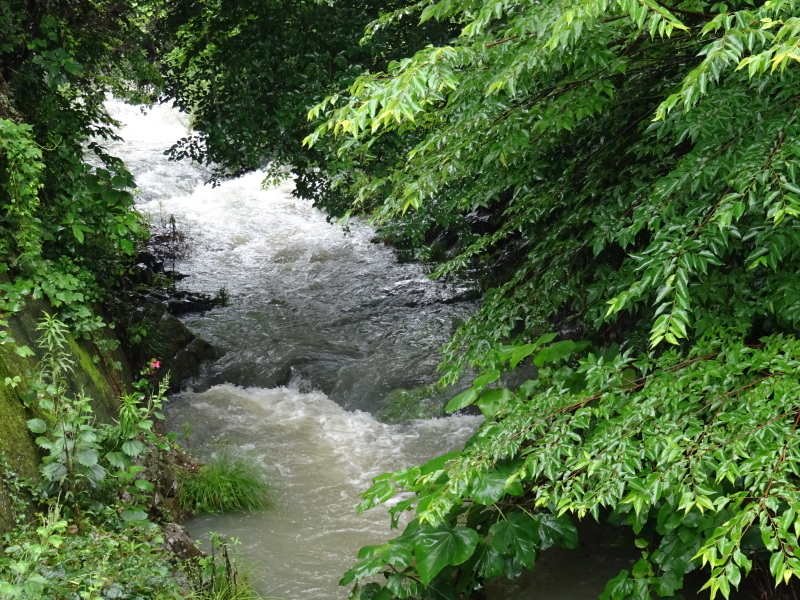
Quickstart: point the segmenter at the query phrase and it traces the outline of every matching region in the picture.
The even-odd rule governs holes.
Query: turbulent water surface
[[[187,435],[190,448],[202,457],[224,449],[249,457],[264,470],[271,484],[274,509],[259,514],[232,514],[194,519],[188,527],[199,538],[212,530],[241,540],[240,550],[262,593],[287,600],[323,600],[346,597],[347,591],[337,586],[338,577],[353,563],[359,546],[384,540],[390,535],[385,508],[355,515],[358,496],[378,473],[419,463],[464,444],[481,419],[464,416],[387,425],[373,418],[390,390],[416,387],[434,380],[439,348],[474,305],[457,301],[467,288],[428,280],[420,265],[398,264],[391,250],[372,242],[374,232],[364,224],[352,223],[346,233],[308,203],[291,197],[291,183],[263,192],[258,172],[213,188],[202,184],[209,174],[194,164],[169,162],[162,152],[186,133],[185,121],[167,106],[156,107],[144,115],[139,109],[112,102],[109,109],[123,124],[120,132],[125,141],[115,148],[138,179],[138,207],[156,224],[169,224],[171,217],[188,243],[188,254],[176,266],[190,276],[179,284],[185,289],[213,294],[225,287],[230,305],[185,320],[189,327],[225,353],[172,402],[168,412],[169,428]],[[514,589],[500,588],[493,593],[498,598],[527,597],[526,589],[538,589],[538,598],[565,600],[597,597],[599,581],[571,554],[552,563],[542,576]],[[591,572],[619,571],[619,564],[594,557]],[[582,565],[577,571],[561,566],[566,562]]]

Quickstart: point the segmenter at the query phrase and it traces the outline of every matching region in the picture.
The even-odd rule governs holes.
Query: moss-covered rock
[[[0,344],[0,449],[10,470],[24,478],[37,479],[40,455],[27,426],[27,420],[35,416],[35,408],[28,399],[28,381],[33,377],[44,354],[37,344],[39,333],[35,328],[45,312],[53,313],[53,308],[43,301],[30,301],[23,310],[9,318],[8,333],[15,343]],[[108,330],[95,335],[95,342],[68,336],[65,351],[74,368],[68,380],[67,393],[71,395],[83,394],[91,398],[98,420],[107,422],[117,414],[119,394],[129,391],[130,369],[123,354],[117,350],[113,331]],[[0,478],[0,533],[7,531],[14,525],[14,515],[8,487]],[[34,354],[22,357],[16,350],[27,346]]]

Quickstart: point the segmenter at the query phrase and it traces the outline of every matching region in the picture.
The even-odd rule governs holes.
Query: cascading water
[[[328,599],[347,595],[336,583],[353,561],[360,546],[385,540],[390,534],[385,510],[355,515],[358,496],[376,474],[417,463],[462,445],[479,423],[478,417],[458,417],[385,425],[369,414],[380,408],[387,391],[415,387],[434,380],[439,348],[472,306],[451,303],[464,289],[430,281],[418,265],[399,265],[390,250],[371,242],[374,232],[363,224],[352,222],[346,234],[307,202],[292,197],[290,184],[262,192],[259,172],[213,187],[201,185],[208,174],[199,166],[167,161],[162,152],[187,132],[178,114],[162,105],[144,114],[137,108],[113,102],[109,110],[121,121],[124,144],[114,149],[135,175],[141,190],[137,208],[154,220],[174,219],[190,240],[191,252],[177,267],[190,276],[180,284],[188,290],[213,294],[225,286],[230,305],[186,320],[187,326],[225,352],[193,385],[197,391],[187,391],[173,400],[167,414],[170,429],[191,431],[189,444],[203,456],[225,445],[262,465],[271,484],[274,509],[261,513],[203,517],[188,524],[198,539],[211,530],[239,538],[260,591],[281,598]]]
[[[166,221],[171,215],[191,240],[189,256],[178,267],[191,276],[181,284],[188,290],[215,294],[224,286],[231,298],[231,306],[210,315],[187,319],[188,325],[226,353],[207,373],[203,383],[270,387],[303,378],[344,406],[374,412],[387,392],[397,388],[416,387],[434,380],[439,349],[452,331],[455,323],[473,310],[469,304],[452,302],[468,289],[429,280],[418,265],[398,265],[391,250],[371,242],[375,231],[359,223],[351,223],[346,234],[307,202],[291,197],[291,183],[264,192],[259,188],[264,175],[257,172],[215,187],[201,185],[208,173],[190,164],[168,162],[161,152],[186,133],[173,113],[162,105],[145,117],[134,108],[116,104],[116,110],[129,121],[122,135],[142,148],[125,157],[143,192],[138,208],[156,220]]]
[[[261,513],[196,518],[187,525],[199,540],[210,531],[240,538],[242,552],[261,593],[286,600],[327,600],[346,597],[347,591],[337,586],[338,577],[353,563],[359,546],[384,541],[391,535],[383,508],[355,515],[358,495],[376,474],[419,463],[464,444],[481,418],[464,416],[387,425],[373,419],[389,390],[416,387],[434,380],[439,349],[459,321],[475,308],[469,302],[454,302],[466,289],[429,280],[419,265],[399,265],[390,249],[370,242],[375,232],[361,223],[352,223],[346,235],[306,202],[291,197],[291,183],[262,192],[257,172],[214,188],[201,185],[208,174],[195,164],[168,162],[162,152],[187,133],[178,113],[161,105],[144,114],[139,109],[114,102],[108,108],[124,124],[120,132],[125,142],[111,149],[126,161],[141,188],[137,207],[156,221],[174,217],[180,229],[190,237],[191,252],[177,267],[190,277],[180,283],[185,289],[212,294],[225,286],[231,304],[185,321],[190,328],[225,353],[188,390],[171,401],[167,423],[173,431],[191,431],[188,444],[202,456],[225,446],[261,464],[271,484],[274,509]],[[541,599],[558,600],[596,598],[603,579],[619,571],[619,561],[604,566],[597,562],[580,567],[580,576],[563,567],[549,568],[532,581]],[[527,597],[526,585],[515,590],[499,588],[494,598]]]

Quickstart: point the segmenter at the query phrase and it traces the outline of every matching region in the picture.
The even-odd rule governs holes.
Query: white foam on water
[[[390,389],[420,385],[416,372],[432,372],[438,360],[437,349],[449,337],[454,323],[473,310],[469,305],[437,304],[443,285],[428,279],[420,265],[398,265],[391,250],[370,242],[374,231],[356,220],[346,235],[308,202],[291,196],[292,182],[266,191],[261,189],[263,173],[253,173],[214,187],[204,185],[209,170],[188,161],[169,162],[163,153],[187,133],[188,117],[163,104],[145,111],[113,101],[108,104],[111,114],[123,123],[120,133],[125,142],[106,144],[109,150],[124,159],[139,184],[137,207],[155,221],[167,222],[171,215],[191,243],[189,257],[177,265],[179,270],[190,275],[180,287],[212,294],[225,285],[231,305],[188,320],[189,327],[228,352],[215,366],[216,380],[246,382],[284,367],[287,354],[302,370],[298,377],[311,383],[326,380],[341,403],[370,408]],[[369,413],[345,410],[323,393],[304,394],[292,389],[218,385],[202,393],[186,392],[168,407],[169,427],[179,433],[186,421],[192,430],[189,447],[204,455],[225,446],[260,465],[270,482],[275,508],[264,512],[203,517],[188,523],[192,532],[200,538],[211,531],[239,538],[243,557],[263,594],[287,600],[328,600],[346,597],[348,591],[336,585],[343,572],[354,564],[360,546],[383,542],[392,535],[384,506],[356,516],[355,507],[374,475],[416,464],[462,446],[481,420],[463,416],[397,425],[380,424]],[[608,576],[597,562],[578,561],[574,555],[545,563],[530,582],[499,586],[490,597],[496,600],[535,597],[545,600],[595,599]],[[565,562],[583,567],[566,569]]]
[[[262,592],[286,599],[320,599],[345,598],[348,591],[336,585],[343,572],[355,563],[358,549],[365,544],[381,543],[393,535],[385,508],[377,508],[357,516],[354,508],[374,475],[424,462],[439,454],[461,447],[482,419],[465,416],[389,425],[381,423],[365,412],[345,410],[321,393],[304,394],[287,388],[265,389],[221,385],[199,394],[185,393],[170,410],[173,429],[180,430],[180,424],[174,420],[175,413],[193,425],[192,440],[207,450],[225,446],[260,463],[268,475],[274,507],[262,513],[205,516],[189,522],[190,531],[200,539],[213,530],[240,539],[246,560]]]

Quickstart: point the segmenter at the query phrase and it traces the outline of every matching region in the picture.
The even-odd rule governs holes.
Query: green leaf
[[[475,502],[486,505],[490,505],[496,502],[506,494],[513,495],[522,495],[522,485],[516,478],[509,483],[509,479],[517,467],[517,463],[513,464],[507,464],[498,469],[479,474],[473,483],[470,494]]]
[[[493,368],[487,370],[474,380],[473,384],[473,388],[482,388],[486,386],[486,385],[495,381],[500,378],[500,374],[499,370]]]
[[[15,346],[14,350],[16,354],[22,357],[28,357],[36,355],[26,344],[22,346]]]
[[[516,368],[519,363],[526,358],[544,344],[549,343],[558,336],[556,333],[548,333],[542,335],[534,342],[530,344],[526,344],[517,348],[512,352],[511,357],[510,364],[512,368]]]
[[[152,493],[154,491],[154,487],[152,483],[146,480],[142,479],[137,479],[134,483],[135,487],[143,491]]]
[[[17,598],[21,596],[23,589],[21,586],[12,584],[8,582],[4,581],[0,581],[0,593],[8,595],[11,598]]]
[[[98,463],[98,454],[97,450],[90,448],[83,448],[76,451],[75,457],[79,464],[88,467],[92,467]]]
[[[408,545],[399,543],[390,543],[389,547],[381,553],[381,558],[385,563],[401,569],[410,565],[413,557],[412,551],[412,547]]]
[[[479,575],[486,579],[498,577],[503,574],[506,567],[506,559],[497,550],[490,546],[482,546],[480,550],[480,554],[476,563],[476,568]]]
[[[489,529],[491,547],[504,555],[512,556],[523,566],[529,568],[535,563],[537,553],[540,549],[539,542],[538,528],[534,518],[526,514],[514,512],[507,515],[506,519],[495,523]]]
[[[513,394],[508,390],[504,388],[494,388],[484,392],[477,401],[476,405],[487,419],[492,418],[509,406],[509,401],[513,398]]]
[[[31,432],[40,434],[45,433],[47,429],[47,425],[43,420],[38,418],[34,418],[27,421],[28,428]]]
[[[537,367],[541,367],[547,363],[555,363],[571,355],[576,348],[576,343],[571,340],[562,340],[544,348],[538,352],[533,361]]]
[[[340,587],[341,586],[347,585],[352,582],[358,580],[374,575],[379,572],[384,568],[385,564],[382,558],[379,556],[359,563],[351,569],[346,572],[339,582]]]
[[[126,510],[121,513],[122,521],[129,522],[136,522],[143,521],[147,520],[147,513],[142,510]]]
[[[132,464],[128,455],[122,452],[108,452],[105,456],[107,461],[113,466],[120,469],[124,469],[128,468]]]
[[[414,555],[417,561],[417,570],[423,584],[427,586],[445,567],[458,565],[466,561],[474,552],[480,537],[476,531],[460,526],[452,527],[448,525],[442,525],[437,528],[423,527],[420,532],[414,544]]]
[[[427,475],[441,470],[452,460],[460,456],[462,452],[454,451],[449,453],[436,457],[428,461],[423,465],[419,467],[419,475]]]
[[[396,493],[395,486],[387,478],[376,482],[365,492],[362,495],[363,500],[358,505],[357,510],[359,513],[369,509],[390,499]]]
[[[140,455],[144,452],[145,448],[144,444],[138,440],[129,440],[124,442],[122,446],[122,451],[126,454],[131,457],[136,457]]]
[[[628,599],[633,591],[633,582],[629,578],[629,571],[623,570],[615,577],[608,582],[603,592],[600,596],[599,600],[623,600]]]
[[[579,542],[577,529],[568,515],[564,515],[557,517],[550,513],[541,513],[537,515],[537,521],[540,544],[543,549],[553,545],[557,545],[568,548],[579,548]]]
[[[45,479],[50,482],[60,482],[67,474],[67,469],[61,462],[53,462],[41,467],[40,470]]]
[[[477,400],[479,393],[475,388],[471,387],[452,398],[445,407],[445,412],[453,412],[464,408],[472,404]]]
[[[77,62],[71,59],[67,59],[64,63],[64,69],[69,73],[75,75],[80,75],[84,68]]]

